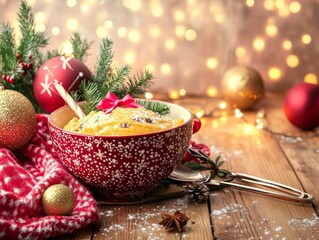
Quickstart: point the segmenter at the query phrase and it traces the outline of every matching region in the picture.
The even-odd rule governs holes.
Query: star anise
[[[181,232],[183,228],[187,223],[189,219],[185,214],[179,211],[175,211],[175,213],[171,214],[167,212],[165,213],[161,213],[162,218],[163,218],[161,222],[159,224],[164,226],[166,230],[167,229],[177,229]]]

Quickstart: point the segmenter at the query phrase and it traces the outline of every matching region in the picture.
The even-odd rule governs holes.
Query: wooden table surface
[[[190,204],[184,196],[167,199],[150,203],[133,205],[110,205],[100,204],[100,219],[99,223],[81,230],[71,235],[63,236],[63,239],[112,239],[116,240],[135,239],[169,239],[173,240],[180,239],[198,240],[213,239],[319,239],[319,202],[319,133],[317,129],[312,131],[301,131],[291,125],[285,117],[283,110],[283,96],[273,93],[268,93],[258,104],[253,111],[244,112],[244,117],[247,121],[236,118],[232,115],[218,116],[202,118],[202,128],[197,134],[193,135],[193,139],[210,146],[212,157],[219,155],[226,161],[224,167],[233,172],[240,172],[261,177],[286,184],[305,191],[313,195],[315,200],[311,203],[299,203],[282,200],[233,188],[227,188],[211,191],[208,203],[198,204]],[[180,210],[191,218],[183,232],[167,230],[158,224],[161,220],[160,212]],[[218,106],[219,99],[185,99],[177,101],[180,104],[186,106],[193,110],[202,109],[209,112]],[[262,108],[265,110],[267,118],[267,126],[274,133],[256,129],[253,124],[256,118],[256,112]]]

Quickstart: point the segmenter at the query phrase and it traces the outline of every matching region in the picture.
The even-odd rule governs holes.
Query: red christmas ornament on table
[[[59,108],[65,105],[65,103],[55,88],[55,84],[59,83],[61,85],[65,88],[67,92],[77,90],[82,80],[89,80],[91,77],[91,73],[89,69],[79,60],[71,57],[62,56],[58,56],[49,60],[42,65],[37,72],[34,80],[33,87],[35,97],[39,104],[46,112],[50,113]]]
[[[285,97],[284,106],[284,111],[287,118],[293,125],[301,129],[306,130],[310,130],[319,126],[319,86],[311,83],[302,82],[292,87],[287,93]]]

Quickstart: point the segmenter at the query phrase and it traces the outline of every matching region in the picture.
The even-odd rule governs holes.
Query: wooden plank
[[[217,192],[212,194],[211,201],[211,214],[213,225],[215,238],[226,239],[266,239],[273,237],[292,239],[298,238],[309,239],[319,236],[319,222],[315,216],[315,212],[311,204],[294,203],[242,191],[234,190],[229,188],[226,190]],[[277,138],[271,134],[266,132],[254,129],[247,130],[249,125],[241,120],[229,116],[215,119],[204,119],[201,131],[196,135],[196,139],[210,146],[215,154],[220,153],[227,162],[224,166],[228,169],[235,172],[241,172],[257,176],[276,181],[301,189],[302,187],[297,177],[286,156],[282,151]],[[292,223],[296,223],[298,219],[309,221],[313,220],[316,228],[310,224],[303,227],[293,227]],[[253,123],[255,116],[255,111],[245,113],[246,119]],[[265,103],[272,104],[279,99],[265,99]]]
[[[173,240],[186,238],[191,240],[200,239],[212,239],[212,234],[207,204],[189,204],[185,198],[178,198],[159,202],[140,205],[112,206],[104,205],[100,206],[101,216],[100,226],[96,227],[94,234],[93,239],[110,239],[114,240],[143,239],[164,239]],[[181,233],[176,230],[167,230],[162,226],[158,224],[162,219],[160,215],[161,212],[173,212],[179,210],[185,213],[190,218],[189,222],[182,233]]]
[[[283,111],[278,108],[274,108],[269,111],[270,116],[268,121],[270,128],[274,129],[279,132],[288,134],[296,137],[283,137],[279,135],[278,138],[279,143],[282,149],[289,161],[305,190],[313,195],[317,213],[319,214],[319,190],[317,182],[319,178],[319,134],[318,130],[308,131],[302,131],[290,124],[286,118]],[[283,105],[283,98],[279,96],[278,99],[278,105]]]

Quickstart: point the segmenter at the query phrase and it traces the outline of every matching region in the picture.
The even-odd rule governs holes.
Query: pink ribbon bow
[[[99,102],[97,106],[97,109],[101,110],[106,113],[110,113],[117,107],[121,107],[134,108],[143,107],[143,106],[135,102],[135,100],[128,94],[122,99],[118,99],[118,98],[114,93],[110,92],[109,92],[104,99]]]

